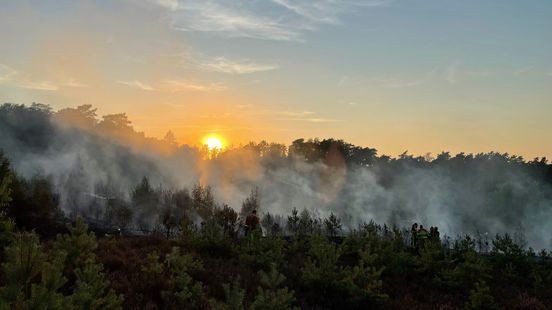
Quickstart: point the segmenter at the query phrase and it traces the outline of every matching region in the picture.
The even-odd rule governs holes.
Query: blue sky
[[[181,141],[194,144],[207,133],[218,132],[235,144],[260,139],[288,143],[299,137],[338,137],[354,143],[378,148],[380,152],[395,155],[407,150],[415,154],[436,153],[444,150],[469,152],[496,151],[520,154],[526,157],[552,156],[552,129],[548,119],[552,109],[552,1],[350,0],[303,1],[299,0],[225,1],[144,0],[92,1],[6,1],[0,1],[0,39],[5,43],[0,48],[0,99],[4,102],[45,102],[57,108],[87,103],[98,106],[100,114],[126,111],[137,128],[158,137],[171,128]]]

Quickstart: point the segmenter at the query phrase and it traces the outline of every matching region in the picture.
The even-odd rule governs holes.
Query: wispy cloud
[[[526,67],[522,67],[516,70],[515,70],[514,74],[517,75],[523,75],[529,73],[535,69],[535,66],[524,66]]]
[[[335,24],[339,22],[339,15],[356,7],[381,7],[388,6],[394,1],[386,0],[378,0],[372,1],[368,0],[358,1],[346,1],[324,0],[320,1],[290,0],[271,0],[275,3],[298,15],[314,22]]]
[[[72,78],[70,78],[62,85],[69,87],[82,88],[89,87],[89,85],[84,83],[82,83]]]
[[[308,111],[276,111],[272,113],[274,114],[287,116],[294,117],[299,117],[303,116],[314,115],[315,113],[316,112]]]
[[[245,60],[246,61],[234,61],[224,57],[218,57],[205,61],[200,64],[200,67],[206,70],[232,74],[247,74],[259,72],[268,71],[274,70],[278,68],[278,65],[272,64],[260,64]]]
[[[458,75],[460,63],[458,62],[453,62],[445,68],[444,73],[444,79],[450,83],[456,83],[458,79]]]
[[[150,84],[137,80],[120,80],[122,81],[117,81],[117,83],[140,90],[147,91],[172,92],[195,91],[207,92],[220,91],[227,89],[225,85],[217,83],[213,83],[205,84],[183,80],[164,80],[158,83],[154,86]]]
[[[76,81],[75,79],[71,78],[63,82],[55,81],[38,80],[32,77],[31,75],[23,73],[9,66],[4,64],[0,64],[0,84],[9,85],[15,87],[27,89],[39,90],[48,91],[56,91],[63,87],[86,87],[89,85]]]
[[[154,91],[155,89],[150,85],[137,80],[131,80],[129,81],[118,81],[118,83],[134,88],[146,91]]]
[[[376,85],[380,87],[387,88],[405,88],[417,86],[425,83],[429,79],[425,77],[415,77],[411,79],[399,78],[390,78],[386,77],[384,78],[376,78],[372,79],[367,83],[371,84]]]
[[[389,6],[394,0],[322,0],[316,1],[294,0],[252,1],[240,0],[229,1],[221,0],[214,0],[210,1],[198,0],[179,1],[175,0],[149,0],[150,2],[169,10],[170,24],[173,29],[184,31],[209,32],[218,33],[232,37],[244,37],[269,40],[288,41],[302,41],[305,31],[315,31],[320,24],[338,24],[342,15],[348,12],[367,7],[380,7]]]
[[[446,66],[443,71],[443,76],[446,81],[452,84],[456,83],[460,81],[472,78],[488,77],[496,74],[496,72],[486,70],[474,69],[470,68],[458,61],[455,61]]]
[[[179,5],[179,4],[178,0],[148,0],[149,2],[157,5],[172,11],[178,9]]]
[[[205,1],[202,0],[189,2],[172,13],[171,28],[183,31],[214,32],[224,34],[233,37],[245,37],[272,40],[287,41],[300,40],[301,32],[297,27],[293,27],[275,18],[254,12],[253,10],[248,10],[246,5],[242,6],[237,5],[242,1],[229,2],[215,1]]]
[[[251,115],[256,115],[268,117],[275,120],[282,121],[296,121],[314,123],[323,123],[340,122],[343,120],[322,117],[318,117],[316,112],[312,111],[302,110],[304,111],[298,111],[286,110],[282,111],[280,110],[276,111],[272,110],[262,110],[251,113]]]
[[[228,88],[225,85],[218,83],[202,84],[188,81],[172,80],[166,80],[161,83],[161,89],[167,91],[173,92],[190,91],[190,90],[195,91],[209,92],[216,91],[222,91]]]
[[[322,118],[318,118],[312,117],[314,118],[284,118],[279,120],[293,121],[297,121],[313,123],[329,123],[342,122],[343,120],[338,119]]]

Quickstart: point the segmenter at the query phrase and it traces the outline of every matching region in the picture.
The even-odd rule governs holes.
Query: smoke
[[[454,236],[460,234],[523,232],[528,245],[538,248],[552,248],[552,241],[549,230],[552,225],[552,197],[551,166],[542,162],[527,163],[516,157],[495,154],[459,155],[452,157],[442,153],[437,159],[429,160],[404,154],[395,159],[384,156],[372,156],[369,161],[353,160],[340,152],[344,142],[335,141],[318,157],[311,158],[295,148],[287,153],[280,146],[263,143],[227,150],[208,160],[201,150],[186,145],[177,147],[174,142],[152,139],[134,131],[125,116],[105,117],[102,122],[95,119],[95,110],[86,107],[71,117],[67,117],[74,109],[52,113],[45,106],[35,105],[31,107],[5,105],[0,108],[0,145],[19,174],[29,177],[37,174],[51,177],[61,196],[61,207],[67,213],[93,214],[102,212],[92,209],[103,205],[90,202],[115,197],[129,200],[129,192],[146,175],[153,186],[173,189],[190,188],[197,183],[211,186],[216,201],[227,204],[238,211],[243,201],[255,186],[259,189],[261,200],[260,212],[287,216],[294,209],[306,209],[319,216],[326,217],[332,212],[341,218],[345,229],[353,229],[370,220],[408,228],[414,221],[428,226],[438,226],[441,233]],[[322,147],[314,141],[303,145]]]

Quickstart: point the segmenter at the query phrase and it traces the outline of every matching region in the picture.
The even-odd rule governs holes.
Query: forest
[[[291,309],[341,309],[372,308],[395,309],[547,309],[552,303],[552,166],[546,158],[525,159],[519,156],[501,153],[414,155],[405,152],[396,157],[378,155],[377,150],[334,139],[297,139],[290,146],[262,141],[215,151],[178,144],[171,131],[162,139],[151,138],[135,130],[125,113],[97,117],[95,108],[88,105],[54,111],[47,105],[0,105],[0,226],[1,236],[0,309]],[[410,228],[413,223],[440,228],[440,237],[414,242],[416,235]],[[255,209],[260,221],[259,229],[246,231],[244,221]]]

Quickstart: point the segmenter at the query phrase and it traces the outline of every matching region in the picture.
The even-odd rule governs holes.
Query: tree
[[[298,233],[299,225],[299,221],[300,219],[298,215],[298,210],[295,208],[293,208],[291,216],[288,216],[287,223],[287,231],[294,235]]]
[[[162,292],[166,306],[170,308],[173,307],[188,307],[195,308],[200,306],[203,299],[203,284],[194,280],[189,273],[200,270],[203,268],[202,264],[190,255],[186,254],[184,255],[180,254],[180,248],[176,247],[173,247],[170,253],[166,257],[165,262],[169,275],[169,289]]]
[[[225,234],[230,237],[236,237],[237,233],[238,225],[238,215],[236,211],[227,205],[225,203],[222,208],[217,208],[215,211],[214,218],[216,222],[223,230]]]
[[[311,300],[316,303],[320,303],[327,306],[342,303],[345,293],[342,286],[342,280],[344,276],[344,272],[343,267],[339,266],[338,261],[341,255],[341,249],[334,244],[330,242],[324,236],[314,236],[310,238],[310,248],[303,268],[301,277],[304,284],[311,292],[317,292],[316,295],[310,296]]]
[[[56,252],[54,256],[49,259],[43,250],[39,243],[38,237],[33,233],[23,233],[16,236],[12,245],[6,249],[6,261],[3,265],[4,272],[6,276],[6,285],[0,289],[0,308],[31,309],[42,308],[57,309],[61,309],[66,303],[64,296],[59,292],[60,288],[65,284],[66,280],[62,273],[65,252],[62,251]]]
[[[17,177],[13,180],[12,193],[12,201],[7,208],[8,214],[14,220],[18,227],[30,230],[34,229],[39,233],[43,235],[50,235],[53,228],[57,227],[56,221],[63,216],[59,206],[59,195],[54,192],[53,185],[50,179],[42,177],[36,176],[28,180],[21,177]]]
[[[71,303],[73,307],[80,309],[121,309],[123,300],[121,296],[116,295],[113,289],[110,289],[110,284],[108,280],[106,280],[103,270],[103,266],[95,261],[95,258],[89,257],[84,263],[83,267],[75,269],[76,282],[74,291],[71,297]]]
[[[173,132],[169,130],[166,134],[163,139],[163,142],[167,144],[169,147],[173,148],[177,147],[178,144],[175,136]]]
[[[313,233],[315,229],[315,221],[307,209],[306,208],[301,211],[301,212],[299,216],[298,229],[298,234],[302,236],[305,236]]]
[[[334,237],[338,235],[341,231],[342,227],[341,220],[334,215],[332,211],[329,217],[324,219],[324,224],[326,232],[329,237]]]
[[[225,298],[225,303],[221,303],[213,302],[213,308],[223,310],[243,310],[244,308],[243,303],[245,295],[245,290],[240,287],[239,280],[239,276],[234,279],[232,283],[226,283],[222,284],[224,292]]]
[[[70,300],[73,307],[89,309],[117,309],[121,307],[122,303],[122,297],[116,295],[113,289],[109,289],[109,282],[106,278],[104,273],[102,264],[97,262],[95,251],[97,247],[96,237],[93,232],[88,232],[88,228],[83,219],[79,217],[74,225],[67,225],[68,234],[60,235],[59,234],[53,246],[54,251],[67,253],[67,257],[65,263],[68,268],[65,269],[70,273],[73,272],[76,280],[73,294]]]
[[[208,186],[204,186],[198,183],[193,187],[192,192],[192,207],[199,215],[201,217],[205,220],[213,215],[215,208],[215,203],[211,188]]]
[[[110,225],[114,225],[122,231],[125,231],[132,222],[133,211],[130,207],[127,202],[117,198],[107,198],[106,209],[104,216],[104,221]]]
[[[487,286],[485,282],[478,282],[473,290],[471,290],[468,302],[467,301],[464,308],[467,310],[489,310],[500,309],[496,304],[488,286]]]
[[[251,191],[249,196],[243,201],[242,206],[240,213],[240,218],[244,219],[249,215],[251,214],[253,210],[257,210],[257,212],[259,212],[260,206],[260,197],[258,187],[254,187]]]
[[[282,231],[282,228],[280,224],[281,222],[281,216],[276,216],[272,215],[269,211],[262,217],[261,224],[262,226],[266,232],[267,237],[268,236],[272,236],[272,237],[281,235]]]
[[[365,305],[369,304],[376,305],[387,299],[388,296],[382,292],[382,284],[381,275],[384,269],[383,267],[377,268],[375,264],[377,258],[377,254],[371,253],[369,249],[366,249],[359,252],[360,259],[359,260],[358,265],[345,269],[345,273],[344,282],[348,289],[350,298],[352,302],[357,302]]]
[[[14,176],[11,170],[9,162],[7,158],[6,159],[1,151],[0,154],[0,246],[3,250],[6,245],[8,245],[12,237],[12,233],[15,225],[13,221],[7,216],[6,209],[12,200],[11,196],[12,190],[12,184]]]
[[[258,310],[269,310],[290,309],[295,308],[292,306],[295,301],[294,292],[289,290],[287,287],[281,288],[286,279],[284,275],[278,272],[275,264],[271,264],[270,271],[267,273],[261,270],[258,274],[261,285],[258,289],[258,291],[254,301],[251,306],[251,309]]]
[[[54,118],[62,123],[62,124],[77,128],[89,130],[93,130],[97,123],[96,114],[97,109],[89,104],[84,105],[80,105],[75,108],[65,108],[58,111],[54,114]]]
[[[78,215],[81,215],[79,208],[82,208],[85,204],[85,194],[87,194],[90,189],[89,181],[85,171],[83,162],[80,155],[78,155],[70,171],[66,181],[64,185],[64,197],[65,207],[70,210],[70,215],[73,220],[77,218]]]
[[[134,213],[140,229],[147,230],[151,229],[151,223],[155,216],[158,215],[157,210],[159,202],[159,195],[153,188],[150,184],[148,178],[144,176],[139,184],[132,190],[131,197],[132,205]]]

